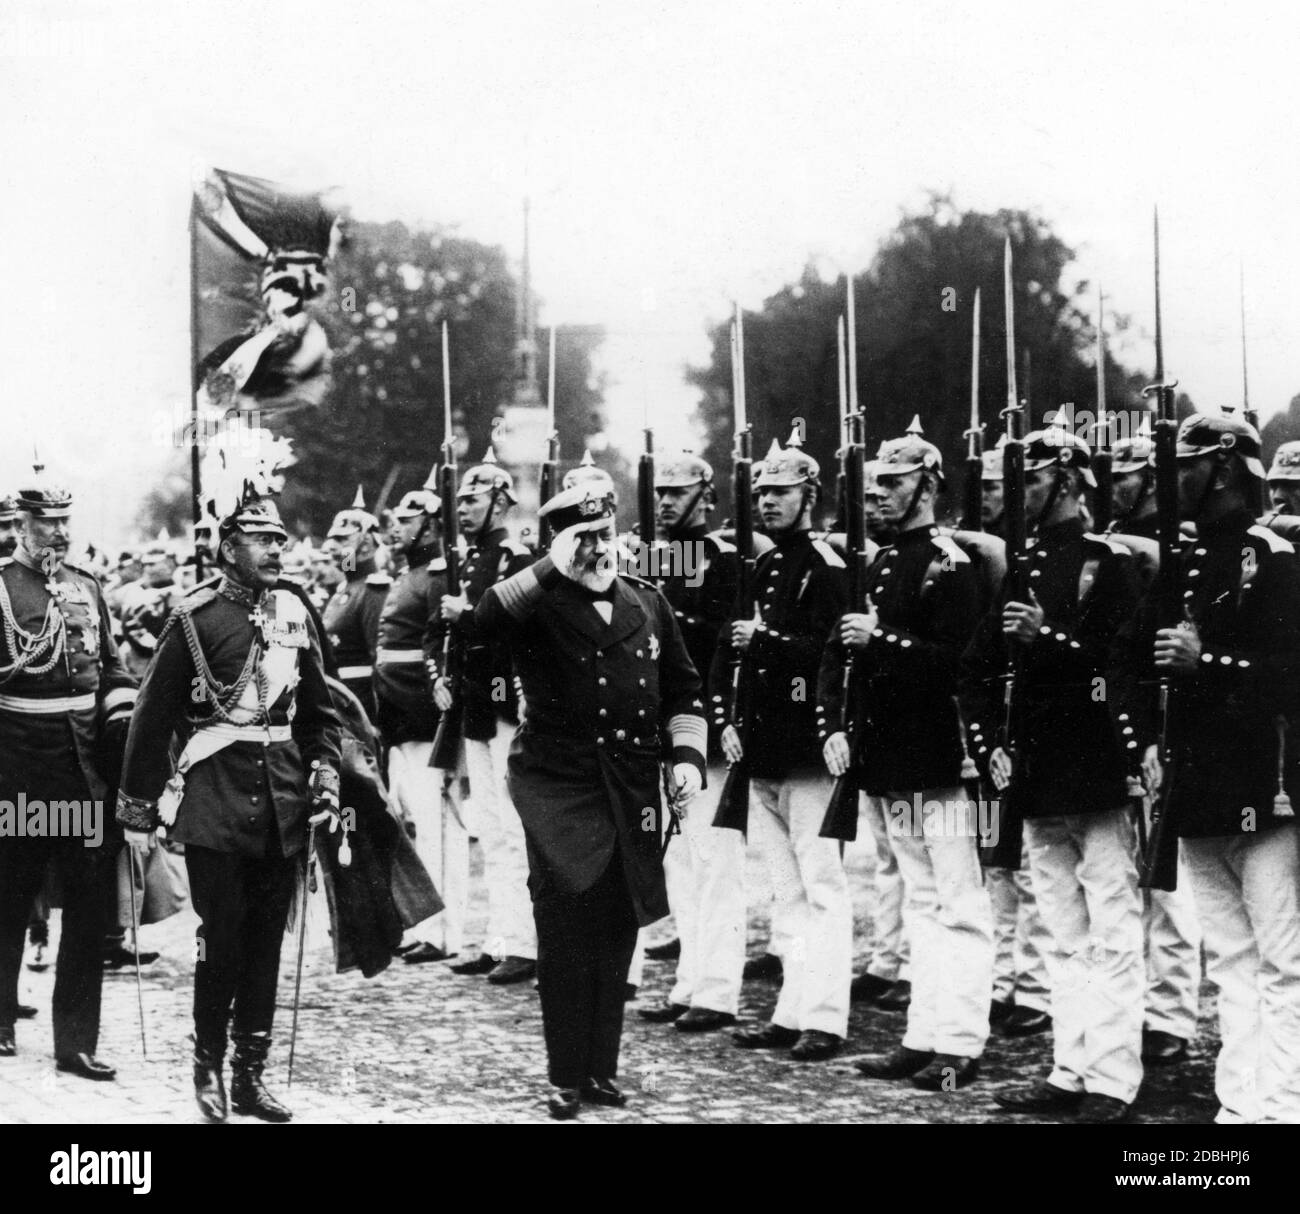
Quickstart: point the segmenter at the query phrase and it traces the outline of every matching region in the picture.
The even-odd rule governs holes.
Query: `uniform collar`
[[[893,542],[893,547],[901,547],[930,541],[940,533],[937,525],[931,524],[911,528],[897,535]]]
[[[350,584],[362,580],[376,572],[376,564],[373,556],[358,562],[355,569],[345,573],[345,581]]]
[[[802,529],[801,530],[787,531],[778,535],[771,536],[777,548],[784,550],[793,549],[810,545],[812,541],[812,534],[810,530]]]
[[[411,548],[406,554],[408,570],[413,570],[428,564],[437,553],[439,546],[435,543],[419,544]]]
[[[219,594],[238,605],[250,608],[254,607],[263,601],[266,592],[262,590],[253,591],[224,574],[216,589]]]
[[[1036,539],[1038,545],[1046,547],[1055,547],[1081,537],[1084,533],[1084,525],[1082,519],[1076,516],[1048,526],[1041,527],[1038,531]]]
[[[479,549],[488,549],[499,546],[506,541],[508,534],[506,527],[495,527],[485,534],[479,536],[472,546]]]
[[[44,577],[48,576],[38,559],[30,555],[21,543],[15,549],[13,555],[14,561]],[[59,569],[63,568],[64,563],[60,562]],[[57,569],[53,576],[57,577]]]

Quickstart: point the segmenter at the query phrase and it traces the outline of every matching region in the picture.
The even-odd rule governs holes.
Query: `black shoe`
[[[30,1019],[36,1017],[38,1013],[38,1008],[28,1005],[19,1003],[16,1008],[16,1016],[20,1019]]]
[[[103,960],[104,966],[113,969],[119,969],[125,967],[135,968],[136,960],[136,954],[119,945],[112,949],[105,952]],[[142,951],[138,954],[140,966],[152,964],[157,961],[160,955],[158,952],[148,952]]]
[[[193,1074],[196,1101],[200,1110],[207,1119],[214,1122],[226,1122],[228,1115],[228,1103],[223,1074],[224,1048],[201,1047],[196,1044],[193,1057]]]
[[[743,969],[743,980],[780,980],[783,976],[783,963],[779,957],[769,952],[760,957],[746,962]]]
[[[10,1027],[0,1027],[0,1057],[15,1057],[17,1052],[14,1029]]]
[[[681,1032],[688,1033],[707,1032],[736,1024],[736,1018],[733,1014],[725,1013],[713,1009],[692,1007],[675,1020],[675,1028]]]
[[[264,1085],[262,1078],[271,1043],[270,1032],[232,1033],[235,1048],[232,1057],[232,1081],[230,1089],[230,1106],[235,1113],[274,1123],[284,1123],[293,1119],[290,1110],[271,1095]]]
[[[452,972],[462,975],[483,975],[488,974],[494,970],[498,960],[489,954],[481,953],[476,959],[449,966]]]
[[[507,955],[495,966],[487,976],[489,983],[500,986],[508,985],[528,980],[536,976],[536,960]]]
[[[1028,1086],[993,1095],[994,1102],[1005,1111],[1013,1113],[1037,1113],[1060,1114],[1073,1112],[1079,1107],[1084,1097],[1083,1093],[1067,1091],[1043,1080]]]
[[[991,1029],[1002,1025],[1014,1011],[1015,1005],[1009,1000],[995,1000],[990,1003],[989,1021]]]
[[[872,1002],[892,988],[893,982],[887,979],[869,973],[865,973],[853,979],[850,988],[851,1001],[856,1002],[862,1001]]]
[[[97,1059],[91,1054],[82,1052],[61,1057],[56,1060],[56,1066],[58,1071],[97,1081],[109,1081],[115,1079],[116,1071],[114,1067]]]
[[[737,1047],[747,1049],[773,1049],[793,1047],[799,1040],[801,1035],[798,1031],[771,1023],[751,1025],[733,1034],[733,1041]]]
[[[649,960],[659,961],[668,960],[677,960],[680,956],[681,948],[680,939],[676,938],[663,944],[649,947],[645,950],[645,957]]]
[[[1047,1012],[1032,1008],[1016,1006],[1010,1012],[999,1028],[999,1034],[1004,1037],[1013,1038],[1031,1036],[1051,1030],[1052,1018]]]
[[[892,1080],[912,1077],[929,1065],[935,1057],[934,1052],[911,1049],[900,1045],[885,1054],[873,1055],[855,1061],[854,1066],[864,1076],[871,1079]]]
[[[580,1094],[577,1088],[553,1088],[547,1098],[547,1105],[550,1117],[557,1120],[566,1120],[575,1118],[578,1114],[580,1105]]]
[[[581,1085],[580,1095],[583,1100],[592,1103],[610,1107],[622,1107],[627,1104],[627,1099],[623,1092],[609,1079],[589,1079]]]
[[[906,1010],[910,1004],[910,981],[900,980],[891,984],[890,989],[876,998],[873,1005],[883,1010],[897,1012]]]
[[[46,944],[42,943],[38,943],[35,948],[33,955],[32,960],[27,963],[27,968],[34,972],[45,972],[49,967],[48,963],[45,959],[46,953]]]
[[[661,1004],[636,1010],[638,1017],[650,1023],[666,1023],[675,1021],[691,1010],[688,1005],[679,1004],[666,1001]]]
[[[1141,1061],[1148,1066],[1164,1066],[1177,1064],[1186,1061],[1188,1056],[1188,1042],[1184,1039],[1160,1030],[1144,1029],[1142,1042]]]
[[[400,945],[393,950],[394,956],[403,956],[417,948],[425,942],[419,941],[411,941]]]
[[[404,963],[411,964],[418,964],[445,961],[457,955],[445,951],[427,942],[422,941],[410,946],[403,952],[399,953]]]
[[[1132,1106],[1116,1098],[1088,1092],[1084,1097],[1077,1110],[1077,1121],[1096,1124],[1118,1123],[1128,1121]]]
[[[966,1086],[975,1079],[979,1071],[979,1059],[936,1053],[930,1063],[911,1077],[912,1086],[929,1091],[953,1091]]]
[[[808,1062],[828,1060],[838,1054],[843,1046],[843,1038],[830,1033],[818,1030],[808,1030],[801,1033],[791,1050],[791,1057],[796,1060]]]

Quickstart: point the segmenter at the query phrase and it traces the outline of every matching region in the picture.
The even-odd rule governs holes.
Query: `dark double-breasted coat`
[[[392,585],[379,620],[375,675],[376,723],[385,742],[392,747],[410,741],[431,741],[435,735],[440,714],[434,702],[429,662],[440,657],[434,634],[440,617],[442,595],[446,594],[446,563],[442,557],[432,558],[431,550],[427,548],[409,555],[410,565]],[[385,660],[386,656],[403,655],[400,661]]]
[[[389,575],[375,570],[372,559],[360,563],[354,572],[350,572],[328,601],[322,612],[323,625],[330,639],[339,668],[339,679],[359,698],[369,714],[374,714],[373,669],[377,646],[379,621],[393,581]]]
[[[548,556],[487,591],[473,614],[475,627],[483,637],[508,637],[525,699],[525,717],[515,735],[509,759],[509,787],[525,831],[534,899],[553,891],[577,895],[595,886],[617,849],[639,923],[648,924],[668,914],[660,851],[662,760],[691,762],[704,772],[705,729],[700,683],[667,600],[650,584],[633,577],[616,577],[611,590],[612,615],[606,624],[589,593],[561,575]]]

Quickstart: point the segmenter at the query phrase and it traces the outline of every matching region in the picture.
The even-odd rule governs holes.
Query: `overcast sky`
[[[1033,207],[1080,253],[1079,275],[1100,279],[1115,307],[1137,318],[1141,329],[1116,357],[1149,368],[1151,205],[1161,205],[1167,366],[1200,404],[1240,403],[1238,265],[1245,265],[1252,399],[1266,418],[1300,391],[1300,301],[1292,280],[1300,261],[1300,163],[1293,124],[1300,113],[1300,20],[1293,5],[898,3],[739,0],[641,4],[569,0],[499,3],[83,3],[7,0],[0,16],[0,263],[8,307],[0,338],[5,443],[0,445],[0,485],[14,485],[35,435],[80,495],[79,538],[119,539],[166,451],[149,441],[155,422],[188,399],[187,204],[193,173],[209,164],[290,180],[338,184],[359,218],[456,223],[466,235],[519,251],[522,196],[534,198],[534,283],[544,301],[541,322],[605,324],[613,432],[631,436],[648,403],[665,443],[687,442],[693,393],[681,383],[681,366],[706,356],[704,330],[735,295],[752,308],[816,256],[829,273],[864,268],[881,236],[930,189],[951,189],[964,208]]]

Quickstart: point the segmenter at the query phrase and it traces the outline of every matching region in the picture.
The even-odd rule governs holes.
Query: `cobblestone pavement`
[[[267,1084],[294,1109],[296,1123],[474,1123],[545,1122],[545,1072],[539,1004],[531,983],[496,989],[480,977],[457,977],[444,965],[407,966],[398,961],[375,979],[334,974],[327,948],[309,946],[304,971],[294,1086],[285,1088],[295,949],[285,941],[277,1030]],[[657,1123],[804,1122],[972,1123],[1001,1121],[990,1098],[994,1092],[1048,1073],[1050,1036],[1014,1041],[991,1037],[979,1081],[960,1092],[929,1094],[902,1083],[867,1082],[851,1067],[852,1058],[891,1047],[901,1035],[905,1017],[854,1006],[845,1054],[827,1063],[799,1064],[781,1052],[739,1051],[725,1032],[689,1036],[641,1021],[633,1009],[662,1000],[672,982],[673,962],[647,962],[639,1003],[628,1005],[620,1082],[631,1099],[626,1109],[584,1111],[582,1120]],[[133,970],[106,973],[100,1054],[120,1069],[115,1083],[94,1083],[57,1073],[50,1054],[49,1011],[54,972],[23,972],[19,997],[40,1007],[38,1019],[18,1023],[19,1057],[0,1060],[0,1122],[123,1124],[199,1121],[188,1076],[193,915],[187,912],[142,931],[143,947],[164,952],[144,973],[144,1005],[150,1056],[142,1060]],[[1136,1121],[1205,1122],[1213,1117],[1214,999],[1208,985],[1202,995],[1201,1036],[1187,1065],[1150,1073],[1135,1108]],[[776,999],[775,983],[747,982],[743,991],[742,1018],[765,1019]],[[755,900],[750,927],[751,955],[761,951],[767,935],[766,900]],[[849,861],[860,927],[866,887],[861,852],[850,849]],[[477,880],[470,939],[485,918],[481,882]],[[750,851],[751,890],[767,889],[758,857]]]

